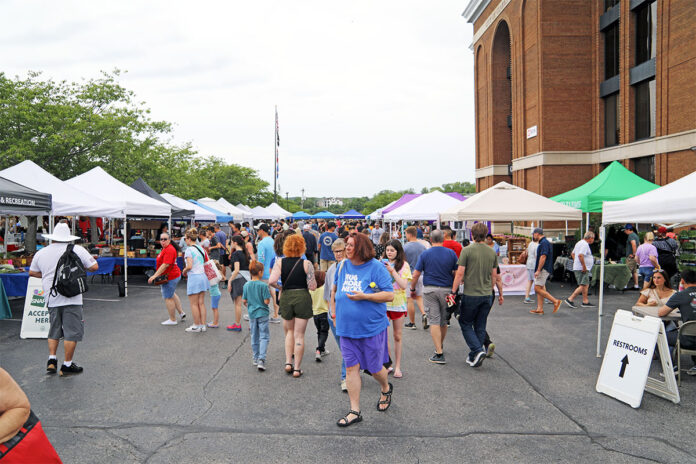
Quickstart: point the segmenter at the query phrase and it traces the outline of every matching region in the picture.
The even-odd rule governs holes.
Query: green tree
[[[404,193],[413,193],[413,190],[401,191],[384,190],[379,192],[366,202],[364,204],[362,210],[360,210],[361,213],[366,215],[371,213],[378,209],[383,207],[394,201],[399,199]]]
[[[0,72],[0,170],[26,160],[31,160],[61,179],[68,179],[99,165],[114,177],[129,185],[140,176],[157,191],[171,193],[184,198],[223,197],[233,203],[243,202],[252,205],[270,203],[272,196],[268,191],[268,183],[259,178],[257,170],[226,163],[220,158],[199,156],[190,144],[178,145],[171,142],[172,125],[168,122],[151,120],[145,103],[136,101],[135,94],[118,83],[121,71],[103,72],[100,77],[77,83],[62,81],[42,80],[39,72],[29,72],[27,77],[11,79]]]

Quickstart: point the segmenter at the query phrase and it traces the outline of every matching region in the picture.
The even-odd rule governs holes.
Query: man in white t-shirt
[[[47,365],[47,372],[52,374],[57,372],[57,350],[61,337],[64,341],[65,358],[60,370],[61,376],[81,373],[84,369],[73,362],[73,357],[77,342],[82,341],[84,333],[84,320],[82,304],[82,294],[71,297],[66,297],[57,292],[55,296],[50,295],[58,262],[69,244],[79,238],[70,234],[69,226],[65,223],[59,223],[55,228],[53,234],[43,236],[54,243],[36,252],[31,264],[29,276],[42,279],[42,286],[50,319],[50,325],[48,337],[49,359]],[[74,246],[73,251],[80,259],[85,269],[91,272],[98,270],[98,264],[86,249],[80,246]]]
[[[571,256],[573,259],[573,270],[578,286],[571,296],[565,299],[565,303],[572,308],[577,308],[574,299],[580,294],[582,294],[582,307],[596,307],[588,301],[588,290],[590,282],[591,272],[594,262],[594,258],[591,251],[590,246],[594,241],[594,233],[590,231],[585,233],[583,240],[580,240],[575,246]]]

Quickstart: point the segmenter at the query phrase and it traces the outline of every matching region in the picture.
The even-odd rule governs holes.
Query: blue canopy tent
[[[348,211],[347,212],[340,215],[340,218],[345,219],[363,219],[366,217],[353,209],[352,209]]]
[[[291,217],[291,219],[296,220],[303,220],[310,219],[313,217],[312,216],[302,211],[301,211],[294,213]]]
[[[195,200],[187,200],[190,202],[198,206],[215,214],[217,223],[226,223],[230,221],[234,221],[233,216],[224,213],[208,206]]]
[[[313,215],[312,218],[317,219],[334,219],[338,218],[338,216],[334,214],[327,211],[323,211]]]

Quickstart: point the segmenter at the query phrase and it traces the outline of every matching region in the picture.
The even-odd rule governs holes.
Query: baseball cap
[[[661,234],[666,234],[667,232],[667,228],[663,226],[662,226],[658,228],[658,233]]]
[[[543,229],[538,227],[533,230],[533,234],[538,234],[543,235]]]
[[[245,237],[249,235],[248,231],[246,230],[242,230],[240,233],[241,236]]]
[[[634,230],[634,227],[630,224],[626,224],[624,227],[625,230]]]
[[[311,229],[311,225],[309,224],[305,224],[303,227],[304,230],[309,230]]]

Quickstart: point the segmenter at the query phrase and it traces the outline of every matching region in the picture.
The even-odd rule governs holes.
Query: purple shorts
[[[371,337],[358,339],[345,337],[340,337],[340,348],[346,367],[351,367],[359,364],[361,369],[366,370],[372,374],[378,373],[383,368],[383,364],[389,361],[388,342],[388,326],[383,332]]]

